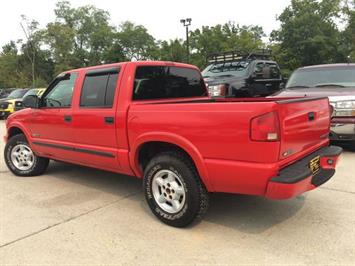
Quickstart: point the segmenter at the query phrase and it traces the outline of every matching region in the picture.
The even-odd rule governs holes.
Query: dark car
[[[351,142],[354,147],[355,145],[355,64],[328,64],[326,65],[319,65],[304,67],[300,68],[293,72],[287,84],[285,89],[273,95],[274,97],[311,96],[327,96],[334,109],[331,127],[331,139],[334,140]]]
[[[214,54],[210,55],[208,60],[210,64],[201,72],[208,87],[210,95],[213,97],[261,97],[270,95],[279,90],[283,80],[278,64],[274,61],[270,60],[271,54],[268,50],[259,51],[244,55],[239,52],[229,52]]]

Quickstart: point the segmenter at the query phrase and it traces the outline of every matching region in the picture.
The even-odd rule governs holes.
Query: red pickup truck
[[[46,169],[50,159],[68,162],[134,176],[142,178],[146,199],[153,213],[162,221],[173,226],[182,227],[201,217],[208,207],[208,192],[238,193],[263,196],[273,199],[288,199],[323,184],[333,176],[341,148],[328,145],[328,140],[331,110],[327,98],[251,99],[211,99],[208,95],[202,76],[197,68],[190,65],[168,62],[128,62],[70,70],[58,76],[49,86],[41,98],[33,94],[22,101],[27,108],[11,115],[6,122],[7,131],[4,155],[7,166],[15,175],[30,176],[42,174]]]

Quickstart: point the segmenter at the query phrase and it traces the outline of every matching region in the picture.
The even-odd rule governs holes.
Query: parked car
[[[27,96],[30,95],[37,95],[39,98],[44,93],[45,89],[46,88],[35,88],[27,91],[23,97],[24,98],[20,99],[16,100],[14,103],[14,111],[18,111],[25,108],[23,105],[23,104],[22,100],[23,99]]]
[[[212,97],[261,97],[270,95],[279,90],[283,80],[278,64],[274,61],[270,61],[271,52],[267,50],[263,50],[247,54],[243,54],[239,52],[231,52],[219,53],[210,55],[208,60],[210,64],[201,72],[208,87],[209,93]]]
[[[0,89],[0,100],[7,97],[9,93],[8,94],[7,90],[3,89]]]
[[[274,95],[274,97],[280,97],[309,96],[314,97],[325,96],[329,97],[329,100],[334,109],[333,116],[331,122],[331,127],[330,138],[335,141],[350,142],[355,148],[355,64],[328,64],[326,65],[318,65],[299,68],[292,74],[286,86],[286,89]]]
[[[182,227],[201,217],[208,207],[208,192],[224,192],[264,196],[273,199],[288,199],[319,186],[330,179],[333,175],[341,147],[328,146],[329,126],[331,109],[327,98],[303,99],[212,99],[207,96],[207,91],[200,72],[195,66],[169,62],[147,62],[121,63],[71,70],[59,75],[49,86],[41,98],[36,95],[29,95],[22,102],[26,108],[11,115],[6,122],[7,131],[4,158],[9,169],[17,176],[30,176],[42,174],[46,169],[50,159],[58,160],[106,170],[142,178],[147,202],[153,213],[162,221],[173,226]]]
[[[6,98],[0,99],[0,118],[6,118],[15,111],[15,103],[17,100],[21,100],[22,98],[29,89],[15,89],[17,90],[13,90]]]

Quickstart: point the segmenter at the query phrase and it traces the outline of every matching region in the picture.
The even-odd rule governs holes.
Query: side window
[[[207,96],[207,93],[204,82],[200,74],[197,70],[187,68],[179,67],[151,66],[141,66],[137,67],[134,86],[133,100],[154,99],[174,98],[195,97]]]
[[[75,81],[77,77],[77,73],[73,73],[69,75],[62,79],[58,79],[58,82],[54,83],[54,87],[50,89],[50,90],[44,97],[42,103],[42,107],[50,107],[57,108],[70,107],[71,105],[72,98],[74,87]]]
[[[86,75],[82,89],[80,100],[80,106],[82,107],[109,108],[113,106],[115,92],[118,76],[118,68],[114,71],[106,72],[102,71],[97,73],[90,73]]]

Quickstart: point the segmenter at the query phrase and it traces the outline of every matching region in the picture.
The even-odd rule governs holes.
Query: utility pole
[[[185,19],[181,19],[180,21],[186,29],[186,47],[187,53],[186,57],[187,59],[187,63],[189,63],[189,58],[190,54],[189,47],[189,32],[188,28],[191,24],[192,19],[191,18],[187,18]]]

